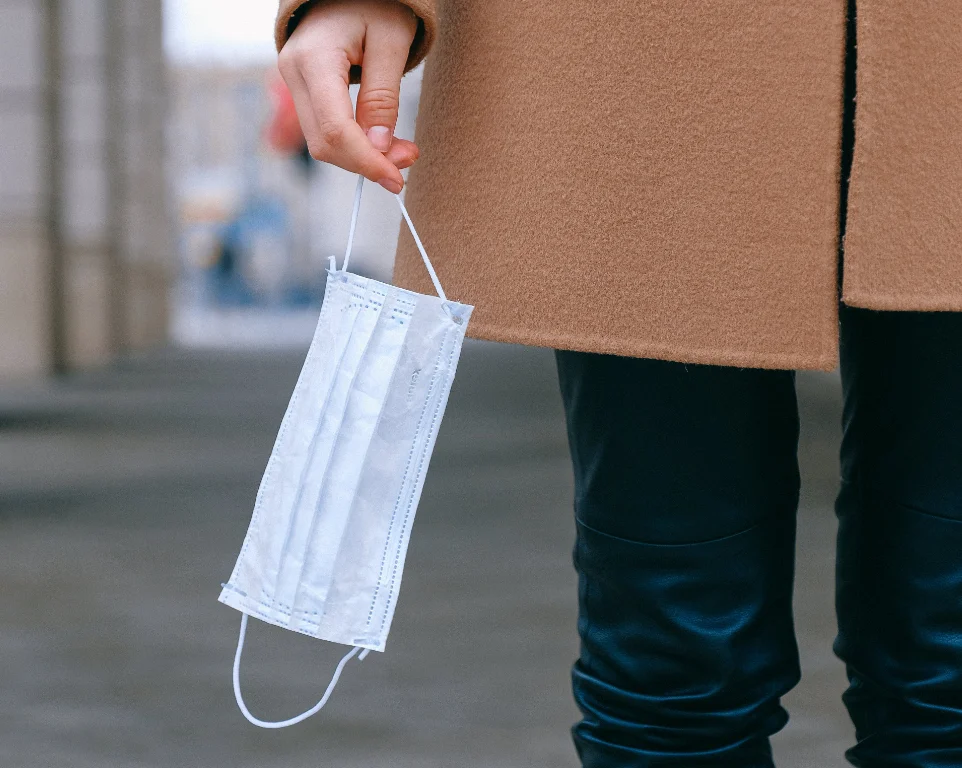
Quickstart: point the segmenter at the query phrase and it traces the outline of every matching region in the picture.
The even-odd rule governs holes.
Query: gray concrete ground
[[[267,767],[420,768],[447,766],[503,768],[576,766],[567,730],[577,716],[568,689],[568,669],[576,653],[570,471],[551,354],[546,351],[471,343],[467,346],[424,493],[389,649],[349,669],[327,710],[306,724],[276,733],[254,729],[235,710],[229,677],[239,615],[215,602],[245,533],[256,486],[298,369],[298,356],[167,352],[42,387],[0,393],[0,765],[15,768]],[[804,495],[799,530],[797,617],[805,680],[787,699],[793,722],[776,740],[780,767],[839,767],[852,733],[838,701],[844,675],[830,648],[834,630],[831,601],[834,522],[830,506],[837,482],[838,386],[832,375],[800,375]],[[253,625],[244,670],[249,705],[261,717],[287,717],[310,705],[325,686],[340,649],[258,623]]]

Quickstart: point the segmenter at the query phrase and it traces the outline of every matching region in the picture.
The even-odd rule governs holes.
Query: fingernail
[[[386,152],[390,149],[392,142],[392,132],[389,128],[382,126],[375,126],[368,130],[367,135],[375,149],[382,152]]]
[[[395,180],[388,178],[384,178],[386,179],[381,179],[378,183],[384,188],[390,192],[394,194],[400,194],[402,187]]]

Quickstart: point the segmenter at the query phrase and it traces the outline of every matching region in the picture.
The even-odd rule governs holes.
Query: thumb
[[[411,42],[405,29],[397,25],[371,25],[367,31],[360,86],[357,99],[356,120],[365,132],[375,149],[385,153],[390,149],[398,116],[400,82],[409,53]]]

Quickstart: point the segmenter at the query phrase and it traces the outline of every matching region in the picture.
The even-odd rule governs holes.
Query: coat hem
[[[535,333],[491,325],[471,323],[467,330],[467,336],[476,339],[563,350],[662,360],[674,362],[729,367],[789,370],[810,370],[833,371],[838,365],[838,348],[815,355],[792,353],[764,352],[735,349],[713,348],[686,348],[677,344],[649,344],[605,337],[573,337],[568,335]]]
[[[867,293],[854,292],[852,293],[843,293],[842,302],[849,307],[881,311],[932,312],[962,312],[962,296],[935,296],[925,297],[897,296],[889,294]]]

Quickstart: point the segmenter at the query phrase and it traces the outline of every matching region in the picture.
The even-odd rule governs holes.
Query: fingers
[[[400,83],[417,22],[412,13],[400,3],[377,0],[355,0],[351,4],[334,1],[316,5],[302,20],[280,53],[279,67],[292,95],[298,117],[311,154],[314,158],[362,175],[394,193],[400,192],[404,182],[399,170],[413,165],[419,154],[413,142],[392,139],[397,119]],[[356,118],[349,94],[349,73],[352,65],[362,65],[362,75]]]
[[[321,56],[314,56],[304,67],[304,78],[309,99],[308,118],[313,121],[310,132],[305,133],[312,156],[319,160],[331,163],[379,183],[395,194],[403,187],[403,180],[396,166],[371,144],[360,125],[356,123],[347,85],[347,80],[350,63],[345,56],[340,64],[325,61]]]
[[[419,156],[419,151],[417,145],[410,141],[402,139],[395,138],[390,149],[384,156],[399,169],[404,169],[409,167],[415,163]]]
[[[361,80],[357,100],[356,120],[365,132],[374,147],[382,153],[390,150],[398,116],[400,84],[410,47],[410,39],[405,28],[392,24],[375,23],[367,25]]]

